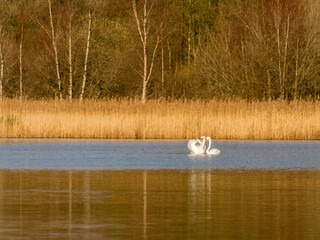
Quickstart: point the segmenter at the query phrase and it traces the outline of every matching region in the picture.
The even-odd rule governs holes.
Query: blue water
[[[183,140],[176,141],[172,140],[88,140],[0,140],[0,167],[11,169],[129,169],[306,169],[320,169],[320,141],[214,141],[214,148],[220,149],[221,154],[217,156],[198,156],[190,155],[187,146],[187,141]]]

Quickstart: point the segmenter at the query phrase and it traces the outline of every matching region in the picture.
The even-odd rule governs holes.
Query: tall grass
[[[215,139],[320,139],[320,103],[314,102],[294,101],[290,103],[279,101],[248,103],[244,101],[214,101],[149,101],[145,104],[132,100],[86,101],[82,103],[76,102],[72,103],[53,101],[31,101],[21,102],[17,100],[5,100],[0,105],[0,137],[15,138],[98,138],[121,139],[186,139],[199,137],[203,135],[210,136]]]

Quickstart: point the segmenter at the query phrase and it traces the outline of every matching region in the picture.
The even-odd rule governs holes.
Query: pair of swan
[[[220,150],[218,149],[210,149],[211,147],[212,142],[210,137],[208,137],[202,136],[201,139],[203,140],[195,139],[197,140],[193,139],[189,140],[188,145],[188,149],[194,154],[201,154],[212,155],[216,155],[220,154]],[[207,150],[205,145],[206,141],[209,141],[209,144]]]

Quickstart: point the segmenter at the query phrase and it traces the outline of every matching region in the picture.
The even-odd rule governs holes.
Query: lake
[[[222,150],[219,156],[198,156],[190,155],[187,148],[187,141],[105,140],[0,140],[0,239],[320,239],[320,141],[214,141],[214,147]]]

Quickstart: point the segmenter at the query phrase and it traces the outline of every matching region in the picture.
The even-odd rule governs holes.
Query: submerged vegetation
[[[197,138],[203,135],[210,136],[215,139],[301,139],[305,140],[320,139],[320,103],[316,102],[294,101],[288,103],[284,101],[254,102],[249,103],[243,100],[235,101],[219,101],[215,100],[203,101],[174,100],[170,101],[150,100],[145,105],[139,100],[116,100],[100,101],[86,100],[82,102],[38,101],[30,101],[22,102],[18,100],[4,100],[0,105],[0,137],[67,138],[99,138],[122,139],[184,139]]]

